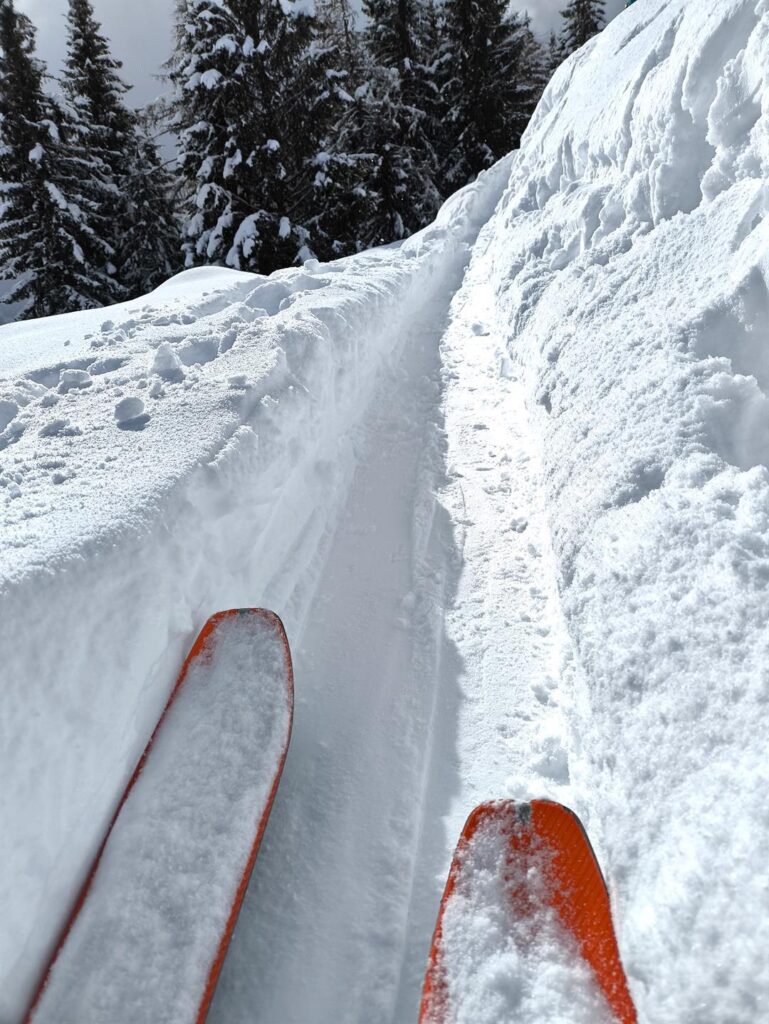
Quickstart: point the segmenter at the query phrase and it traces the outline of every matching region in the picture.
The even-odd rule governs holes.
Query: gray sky
[[[112,45],[113,54],[124,63],[123,77],[133,88],[130,98],[134,105],[140,106],[159,95],[163,87],[155,78],[171,51],[172,40],[173,0],[92,0],[96,15]],[[64,15],[67,5],[66,0],[16,0],[17,6],[31,17],[38,30],[38,53],[48,64],[51,71],[58,71],[63,57],[65,44]],[[534,31],[545,36],[559,21],[558,13],[566,0],[511,0],[512,7],[530,12]],[[606,0],[607,15],[613,16],[622,8],[624,0]]]

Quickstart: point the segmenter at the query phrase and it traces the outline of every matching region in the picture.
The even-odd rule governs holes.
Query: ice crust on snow
[[[161,727],[141,773],[115,823],[88,896],[54,967],[32,1020],[35,1024],[73,1022],[92,1024],[119,1021],[130,1024],[195,1022],[200,1002],[287,743],[290,726],[288,671],[282,640],[273,623],[252,614],[229,616],[218,623],[202,654],[192,664],[183,685]]]

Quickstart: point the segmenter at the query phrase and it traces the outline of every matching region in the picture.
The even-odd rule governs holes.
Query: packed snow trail
[[[531,506],[525,466],[513,509],[509,481],[486,473],[495,443],[502,462],[532,448],[520,435],[522,411],[509,381],[501,375],[493,338],[480,332],[475,307],[465,293],[446,310],[462,274],[458,260],[454,280],[414,318],[401,342],[402,360],[384,375],[366,418],[353,438],[357,464],[350,494],[327,553],[320,586],[294,641],[298,699],[292,750],[261,855],[212,1008],[211,1022],[386,1024],[416,1020],[427,955],[443,883],[461,822],[479,797],[543,789],[542,770],[564,783],[565,754],[552,749],[552,675],[551,612],[543,590],[537,509]],[[470,438],[459,432],[451,476],[447,476],[441,352],[441,342],[478,349],[467,374],[481,374],[499,391],[496,408],[477,394],[485,409],[451,411],[473,419]],[[487,559],[464,585],[460,536],[443,501],[460,475],[468,477],[462,534],[473,532],[467,514],[476,512],[487,528],[479,539]],[[497,429],[485,440],[480,461],[474,434],[484,429],[479,418],[496,412]],[[508,533],[523,534],[521,519],[533,522],[525,544],[510,546]],[[494,613],[522,620],[502,622],[496,636],[483,620]],[[484,510],[484,500],[498,491],[496,509]],[[447,631],[444,619],[452,608],[454,619]],[[497,592],[483,594],[481,578]],[[498,527],[509,510],[508,530]]]

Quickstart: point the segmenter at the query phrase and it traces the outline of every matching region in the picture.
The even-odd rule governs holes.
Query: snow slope
[[[214,607],[266,603],[284,617],[296,657],[295,740],[211,1014],[216,1024],[405,1024],[414,1020],[437,905],[457,835],[472,805],[488,798],[550,796],[570,803],[585,819],[614,898],[620,947],[643,1023],[754,1024],[769,1014],[767,816],[769,511],[769,372],[765,350],[768,317],[769,3],[765,0],[638,0],[556,74],[518,154],[448,202],[435,225],[403,245],[259,279],[217,270],[190,271],[134,305],[0,329],[0,508],[0,642],[5,682],[0,723],[0,864],[0,1021],[16,1022],[73,890],[164,701],[194,631]]]

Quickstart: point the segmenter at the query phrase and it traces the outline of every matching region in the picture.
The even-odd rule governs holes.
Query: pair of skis
[[[288,641],[278,616],[258,608],[221,612],[210,619],[193,645],[159,722],[129,782],[77,898],[25,1018],[25,1024],[204,1024],[276,793],[288,749],[293,715],[293,674]],[[426,975],[419,1024],[451,1024],[459,1018],[468,962],[482,975],[483,959],[495,955],[487,941],[473,950],[474,919],[490,912],[502,915],[501,943],[517,930],[519,942],[536,943],[543,928],[560,928],[591,972],[618,1024],[635,1024],[636,1017],[617,949],[607,891],[589,841],[575,815],[549,800],[522,804],[505,801],[481,805],[470,816],[460,839],[441,904]]]

